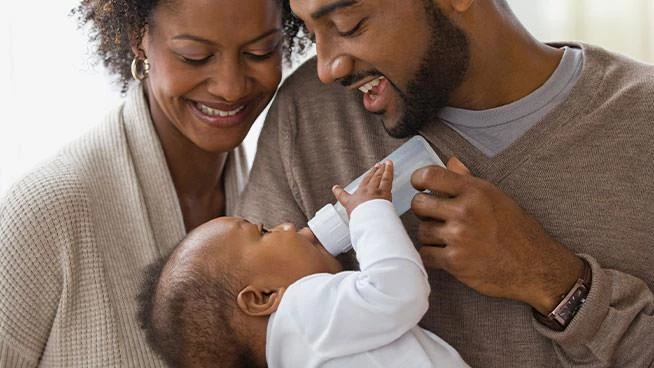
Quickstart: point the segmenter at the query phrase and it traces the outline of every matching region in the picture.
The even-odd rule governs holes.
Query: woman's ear
[[[240,291],[237,297],[237,303],[240,310],[247,315],[255,317],[268,316],[276,311],[283,295],[285,291],[285,287],[281,287],[273,290],[262,290],[250,285],[249,285]]]
[[[145,50],[146,45],[143,44],[148,42],[147,41],[148,27],[146,24],[145,26],[140,34],[130,34],[130,46],[135,58],[142,59],[146,59]]]

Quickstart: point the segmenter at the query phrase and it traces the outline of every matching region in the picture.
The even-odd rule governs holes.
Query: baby
[[[240,218],[221,217],[208,222],[189,233],[167,260],[151,267],[139,298],[140,304],[139,318],[152,347],[173,367],[275,367],[293,368],[330,367],[468,367],[456,351],[436,335],[416,326],[428,307],[429,285],[424,267],[390,201],[393,172],[393,164],[389,161],[372,167],[354,193],[350,194],[337,185],[333,189],[336,198],[346,209],[350,218],[351,237],[361,271],[342,271],[340,263],[318,243],[308,229],[297,230],[293,224],[283,224],[269,230]]]

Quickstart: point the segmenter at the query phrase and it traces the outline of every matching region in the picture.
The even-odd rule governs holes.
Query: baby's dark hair
[[[134,56],[130,47],[134,44],[138,44],[143,34],[146,24],[151,23],[151,17],[154,9],[160,5],[167,5],[174,6],[176,0],[83,0],[71,13],[77,17],[80,27],[89,25],[89,36],[91,43],[97,45],[96,53],[110,73],[118,76],[123,93],[127,90],[131,77],[130,65]],[[302,54],[311,43],[303,24],[291,11],[289,0],[277,0],[282,8],[283,28],[285,39],[284,45],[286,61],[290,66],[294,54]],[[134,41],[132,37],[138,37]]]
[[[202,267],[185,268],[181,271],[169,272],[166,266],[170,257],[164,257],[153,263],[146,268],[143,282],[137,299],[139,307],[138,318],[141,328],[145,330],[148,344],[170,367],[212,367],[255,368],[256,365],[249,347],[240,345],[236,334],[230,322],[235,311],[235,290],[233,286],[233,271],[219,269],[219,264],[211,275],[202,271]]]

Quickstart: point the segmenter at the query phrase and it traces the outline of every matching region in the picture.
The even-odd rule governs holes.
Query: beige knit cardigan
[[[155,132],[141,86],[137,86],[129,92],[124,104],[109,114],[102,123],[16,183],[0,203],[0,367],[162,367],[162,363],[148,347],[135,317],[137,306],[135,300],[144,266],[170,251],[185,234],[181,210],[160,143]],[[247,168],[243,149],[239,147],[229,157],[224,173],[228,214],[232,212],[237,197],[247,177]]]

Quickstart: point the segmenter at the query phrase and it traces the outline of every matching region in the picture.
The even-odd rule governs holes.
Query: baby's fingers
[[[340,186],[335,184],[332,188],[333,195],[335,196],[336,200],[342,204],[343,204],[347,201],[350,196],[351,195]]]
[[[377,163],[365,173],[359,186],[369,186],[374,177],[375,177],[379,167],[379,164]]]
[[[383,174],[385,165],[380,163],[377,163],[371,170],[371,175],[369,180],[366,186],[371,189],[376,190],[379,188]]]
[[[382,164],[383,171],[380,180],[379,187],[383,194],[391,194],[393,180],[394,170],[392,161],[388,160]]]

